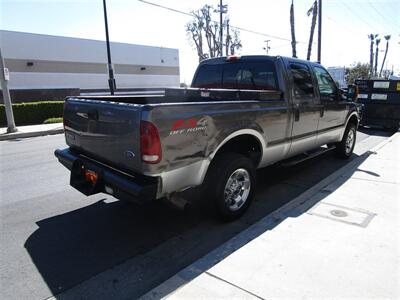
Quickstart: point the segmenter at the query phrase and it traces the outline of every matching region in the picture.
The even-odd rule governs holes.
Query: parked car
[[[66,99],[64,110],[64,126],[68,149],[54,151],[59,161],[71,171],[71,185],[86,195],[103,192],[120,199],[142,202],[163,198],[171,199],[186,189],[202,186],[205,199],[214,201],[216,209],[222,218],[232,220],[242,215],[250,205],[255,193],[256,169],[282,161],[295,162],[299,156],[303,159],[305,154],[312,156],[321,152],[317,148],[325,144],[343,158],[350,158],[356,141],[356,131],[359,121],[358,113],[354,102],[346,100],[326,70],[319,64],[292,58],[264,56],[233,56],[210,59],[201,62],[194,76],[191,88],[166,89],[163,95],[130,95],[70,97]]]

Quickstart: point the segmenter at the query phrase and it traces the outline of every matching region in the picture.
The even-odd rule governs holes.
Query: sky
[[[383,59],[385,46],[384,35],[391,35],[388,54],[385,65],[390,69],[394,69],[395,74],[400,74],[400,0],[322,0],[322,63],[325,67],[334,66],[349,66],[355,62],[369,63],[369,42],[367,35],[371,33],[378,34],[381,39],[379,55],[379,68]],[[179,49],[181,82],[190,83],[198,62],[196,51],[192,47],[185,30],[185,25],[190,21],[191,17],[143,3],[138,0],[107,0],[110,41],[175,48]],[[63,36],[105,40],[104,22],[102,0],[0,0],[0,29]],[[270,40],[270,55],[291,56],[289,12],[291,0],[224,0],[224,4],[228,4],[228,13],[231,25],[262,33],[258,34],[242,31],[240,35],[243,46],[239,54],[245,55],[256,54],[266,54],[264,49],[266,40]],[[294,0],[297,47],[298,58],[306,58],[307,47],[311,22],[311,18],[306,15],[314,0]],[[207,4],[217,7],[219,0],[148,0],[148,1],[186,12],[194,11]],[[311,60],[317,60],[317,29],[316,27]],[[219,15],[215,14],[215,21],[219,21]]]

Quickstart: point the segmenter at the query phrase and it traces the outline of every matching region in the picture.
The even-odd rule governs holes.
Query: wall
[[[91,40],[17,32],[0,30],[0,43],[5,63],[10,71],[9,89],[13,90],[24,89],[108,89],[107,59],[106,46],[104,41]],[[177,49],[165,48],[119,43],[111,43],[111,49],[112,61],[114,65],[117,88],[126,88],[179,87],[179,53]]]

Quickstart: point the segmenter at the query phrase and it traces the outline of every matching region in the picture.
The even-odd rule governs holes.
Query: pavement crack
[[[224,279],[210,273],[206,271],[205,273],[210,276],[216,279],[226,283],[251,295],[259,299],[264,300],[266,299],[264,298],[263,298],[245,289],[230,282]]]

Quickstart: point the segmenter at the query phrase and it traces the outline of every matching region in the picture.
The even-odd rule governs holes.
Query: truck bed
[[[244,110],[238,107],[250,102],[259,106],[255,100],[267,100],[263,104],[272,103],[274,99],[282,103],[282,96],[280,91],[218,90],[194,89],[166,89],[163,95],[114,95],[71,97],[66,99],[64,109],[64,124],[67,144],[74,150],[87,156],[130,174],[142,173],[144,165],[141,160],[140,143],[140,128],[142,120],[148,120],[149,115],[158,116],[157,118],[161,123],[157,125],[160,135],[168,134],[174,119],[188,118],[189,114],[203,116],[209,112],[215,112],[235,109]],[[166,126],[163,122],[169,118],[171,119]],[[255,108],[246,105],[250,111]],[[178,104],[182,102],[182,107]]]

